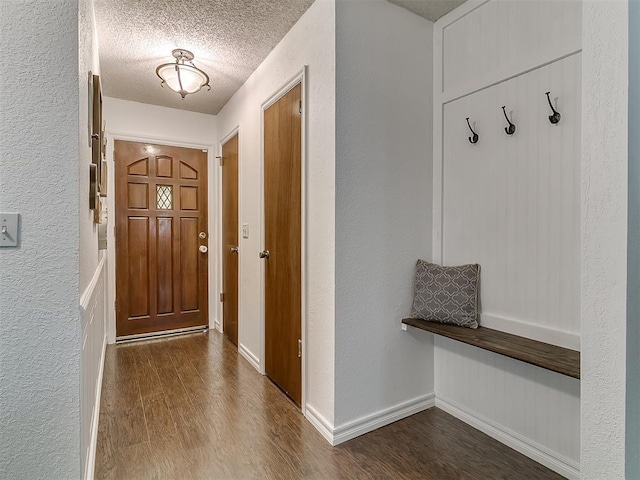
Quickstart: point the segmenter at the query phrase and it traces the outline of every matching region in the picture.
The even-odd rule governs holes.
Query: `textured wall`
[[[93,211],[88,209],[89,201],[89,166],[92,161],[92,154],[88,139],[88,114],[89,106],[88,71],[99,76],[98,47],[96,37],[92,0],[79,0],[78,26],[79,100],[78,145],[80,160],[78,164],[79,172],[79,216],[80,250],[79,272],[80,292],[84,292],[92,278],[98,265],[99,255],[97,233],[97,225],[93,223]]]
[[[418,331],[402,332],[399,320],[408,315],[411,306],[415,263],[418,258],[430,259],[431,248],[432,84],[432,23],[383,0],[360,2],[338,0],[336,4],[336,374],[335,423],[336,427],[433,392],[433,344],[430,335]]]
[[[114,169],[113,156],[114,138],[120,138],[155,141],[161,143],[210,146],[216,144],[218,139],[216,116],[106,97],[104,97],[104,117],[106,122],[108,142],[107,148],[108,174],[108,198],[109,224],[113,227],[115,220]],[[218,290],[217,284],[218,258],[214,249],[217,221],[217,211],[213,202],[217,197],[217,169],[213,159],[214,154],[210,152],[209,175],[209,247],[209,291],[210,299],[216,299]],[[107,230],[108,254],[108,292],[107,303],[108,309],[107,330],[108,342],[115,342],[115,311],[113,307],[115,298],[115,238],[113,228]],[[210,324],[214,325],[219,302],[210,301]],[[166,95],[178,95],[167,90]],[[199,95],[207,95],[204,91]]]
[[[333,420],[334,334],[334,246],[335,217],[334,198],[335,173],[334,166],[335,142],[335,0],[317,0],[218,114],[220,141],[239,125],[239,182],[239,209],[240,223],[249,222],[251,230],[250,239],[240,239],[239,277],[240,284],[239,343],[251,354],[259,359],[261,350],[260,326],[261,318],[261,265],[257,253],[262,250],[261,239],[261,105],[286,82],[308,65],[307,88],[307,190],[307,246],[307,337],[306,341],[307,405],[312,407],[330,424]]]
[[[640,377],[636,374],[640,371],[640,301],[640,251],[640,241],[640,137],[637,130],[640,123],[640,1],[630,1],[629,6],[629,151],[628,183],[629,187],[628,249],[627,322],[627,346],[626,452],[636,452],[640,451]],[[626,478],[640,478],[640,455],[628,454],[626,458]]]
[[[71,479],[80,477],[80,434],[79,395],[80,340],[78,267],[79,263],[78,188],[78,0],[33,0],[0,2],[0,57],[11,60],[11,68],[4,62],[0,81],[0,210],[22,213],[21,247],[0,250],[0,477],[9,479]]]
[[[582,479],[624,479],[625,455],[626,310],[627,250],[628,78],[628,2],[603,1],[583,3],[583,84],[582,199],[581,296],[582,300],[581,465]],[[637,457],[637,450],[627,452]]]

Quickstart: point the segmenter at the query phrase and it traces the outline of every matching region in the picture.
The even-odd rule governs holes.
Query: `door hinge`
[[[221,168],[223,165],[223,157],[221,156],[217,156],[215,157],[219,160],[219,164]]]
[[[219,300],[220,302],[224,302],[225,301],[224,298],[224,293],[220,293],[219,296]]]
[[[302,115],[302,102],[300,99],[299,104],[299,114]]]
[[[298,341],[298,357],[300,358],[302,355],[302,342],[300,338]]]

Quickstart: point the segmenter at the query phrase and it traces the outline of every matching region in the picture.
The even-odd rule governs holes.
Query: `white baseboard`
[[[257,356],[256,356],[242,344],[240,342],[238,345],[238,351],[255,369],[259,372],[261,372],[260,362]]]
[[[333,425],[324,418],[315,408],[308,404],[306,404],[305,409],[305,416],[309,422],[313,425],[328,442],[333,445]]]
[[[578,480],[580,476],[579,463],[561,455],[491,420],[468,409],[453,401],[437,396],[435,406],[504,444],[565,477],[572,480]]]
[[[432,407],[435,405],[435,397],[433,393],[430,393],[379,411],[341,425],[333,429],[333,439],[332,444],[337,445],[344,442],[377,429]]]
[[[103,342],[96,388],[95,403],[93,410],[89,450],[87,455],[86,468],[84,475],[84,480],[93,480],[94,476],[96,455],[99,420],[101,397],[102,384],[106,353],[107,339],[105,334]]]

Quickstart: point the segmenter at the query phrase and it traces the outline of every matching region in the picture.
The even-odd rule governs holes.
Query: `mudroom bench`
[[[486,350],[493,352],[574,378],[580,379],[580,352],[515,335],[483,327],[475,329],[436,323],[413,318],[402,319],[403,329],[409,326],[423,330]]]

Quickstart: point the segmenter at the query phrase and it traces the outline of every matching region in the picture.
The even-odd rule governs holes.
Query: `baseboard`
[[[333,439],[332,444],[337,445],[344,442],[382,427],[432,407],[435,405],[435,395],[431,393],[410,400],[346,423],[336,427],[333,431]]]
[[[437,396],[435,406],[515,450],[567,478],[573,480],[578,480],[580,476],[579,463],[561,455],[487,418],[472,411],[453,401]]]
[[[243,345],[244,344],[238,343],[238,351],[255,369],[261,373],[260,362],[257,356],[256,356]]]
[[[93,413],[91,427],[91,435],[89,449],[86,464],[86,469],[84,473],[84,480],[93,480],[94,476],[97,444],[97,440],[99,421],[102,385],[105,361],[107,341],[106,334],[103,340],[103,342],[96,388],[96,397]]]
[[[305,416],[307,419],[320,433],[332,446],[333,444],[333,425],[324,418],[315,408],[308,404],[307,404],[305,408]]]

